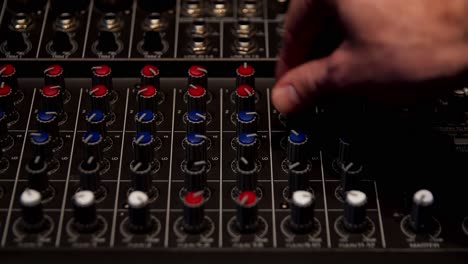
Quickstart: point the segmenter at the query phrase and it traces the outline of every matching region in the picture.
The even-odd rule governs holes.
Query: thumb
[[[332,89],[332,87],[336,86],[336,81],[339,77],[342,64],[342,55],[338,56],[338,52],[336,52],[330,56],[320,59],[307,62],[287,72],[276,84],[272,91],[272,101],[277,110],[283,113],[289,113],[297,110],[312,103],[316,100],[316,97],[326,89]]]

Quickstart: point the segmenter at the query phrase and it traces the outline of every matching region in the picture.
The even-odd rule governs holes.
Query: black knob
[[[108,90],[112,90],[113,88],[112,75],[112,71],[110,67],[106,65],[100,65],[92,67],[92,86],[95,87],[98,85],[102,85],[106,87]]]
[[[235,95],[236,95],[236,113],[238,113],[242,111],[251,112],[255,112],[255,90],[251,86],[244,84],[237,87]]]
[[[53,36],[52,43],[52,47],[51,45],[52,50],[59,54],[63,54],[64,52],[68,52],[72,50],[73,48],[71,37],[67,32],[60,31],[56,31]]]
[[[40,98],[41,104],[41,110],[45,111],[54,112],[58,113],[59,114],[63,112],[63,94],[62,89],[60,86],[54,85],[48,85],[43,87],[40,91],[41,99]]]
[[[56,10],[61,13],[68,12],[72,13],[72,12],[76,11],[80,11],[85,9],[88,8],[90,0],[77,0],[71,1],[55,0],[51,0],[52,8]]]
[[[94,157],[100,163],[103,159],[103,139],[102,135],[95,131],[88,131],[82,136],[83,152],[83,160],[87,160],[91,157]]]
[[[129,216],[128,221],[128,226],[130,230],[134,233],[143,233],[147,232],[152,229],[153,224],[149,208],[149,198],[147,194],[143,192],[139,191],[134,191],[129,194],[127,201],[128,205],[128,212]]]
[[[196,65],[189,67],[188,76],[188,85],[200,85],[201,87],[208,88],[208,72],[204,67]]]
[[[238,67],[236,71],[236,87],[238,87],[242,85],[247,85],[255,89],[255,72],[254,68],[250,65],[246,63],[244,63],[244,64]]]
[[[242,133],[237,139],[237,156],[238,166],[240,170],[246,171],[250,171],[256,169],[257,157],[258,141],[257,134]]]
[[[97,50],[104,53],[115,52],[117,51],[119,47],[117,42],[117,38],[115,34],[113,32],[105,31],[100,31],[98,35],[98,39]]]
[[[138,107],[139,111],[142,111],[149,110],[155,113],[157,112],[158,108],[158,92],[156,87],[151,85],[147,85],[143,86],[140,86],[137,91],[137,97]]]
[[[6,48],[10,53],[15,54],[17,53],[26,51],[28,47],[26,42],[26,38],[27,38],[24,34],[24,33],[14,30],[9,30],[9,31],[6,36],[7,37],[6,44]]]
[[[245,191],[240,194],[236,200],[236,227],[240,233],[250,233],[255,232],[258,222],[258,211],[257,206],[258,200],[255,193],[251,191]]]
[[[185,189],[189,192],[194,192],[204,190],[206,186],[206,161],[199,161],[192,164],[191,163],[191,167],[187,167],[184,172],[185,174],[184,183]]]
[[[187,113],[187,133],[196,132],[197,132],[201,134],[205,134],[206,130],[206,114],[202,112],[195,110],[194,110]]]
[[[237,127],[236,131],[237,133],[237,137],[238,137],[243,133],[257,133],[257,112],[241,111],[237,114]]]
[[[88,190],[94,193],[98,191],[101,184],[100,181],[100,173],[99,175],[100,167],[100,163],[95,157],[91,156],[86,160],[81,161],[79,165],[78,169],[80,176],[80,190]]]
[[[18,83],[17,79],[16,70],[14,66],[10,64],[5,64],[0,66],[0,83],[6,83],[13,91],[14,94],[18,91]]]
[[[62,67],[60,65],[56,64],[57,65],[52,65],[46,68],[44,72],[44,81],[46,86],[59,86],[62,91],[66,88],[64,78],[64,71]]]
[[[59,119],[58,114],[57,112],[47,111],[38,111],[36,115],[36,120],[38,124],[39,130],[47,132],[54,142],[53,141],[54,145],[59,138],[60,138],[59,129]]]
[[[367,198],[366,194],[360,191],[352,190],[346,193],[345,197],[344,214],[343,223],[345,228],[350,232],[358,232],[362,231],[365,227],[367,223],[367,215],[366,210],[367,202]]]
[[[187,112],[194,111],[198,111],[204,113],[206,113],[206,102],[207,92],[205,88],[199,85],[189,85],[189,87],[187,93],[187,101],[188,99],[187,106]]]
[[[302,132],[294,130],[291,130],[287,139],[287,157],[290,164],[294,164],[299,163],[299,167],[296,167],[297,170],[301,170],[307,168],[308,162],[308,155],[307,151],[308,145],[308,139],[306,134]]]
[[[96,207],[95,197],[93,192],[85,190],[77,192],[73,197],[72,201],[74,212],[74,218],[73,225],[75,229],[79,232],[84,233],[91,233],[95,231],[99,228],[99,224],[97,216]]]
[[[155,155],[154,142],[155,144],[154,138],[152,134],[146,131],[144,131],[136,134],[133,140],[134,154],[134,160],[142,163],[146,166],[148,164],[154,164]]]
[[[464,123],[467,121],[467,117],[466,113],[468,109],[467,104],[468,97],[466,93],[465,89],[457,89],[452,92],[452,93],[448,100],[449,118],[452,123]]]
[[[20,201],[22,212],[22,221],[24,229],[28,232],[37,232],[41,231],[45,227],[46,223],[44,216],[43,209],[41,201],[42,198],[40,192],[32,189],[27,189],[23,191],[20,197]]]
[[[16,12],[33,12],[42,9],[47,1],[48,0],[15,0],[11,1],[8,1],[8,8]]]
[[[352,166],[348,169],[348,173],[352,172],[354,174],[358,174],[362,173],[363,169],[361,160],[356,144],[351,142],[351,140],[344,137],[340,137],[339,140],[338,150],[338,154],[335,160],[334,159],[334,164],[335,168],[340,175],[342,170],[346,168],[352,164]]]
[[[303,166],[302,167],[300,163],[296,163],[292,164],[289,164],[288,173],[288,181],[290,194],[292,194],[297,191],[302,190],[307,190],[309,187],[309,169],[307,166]]]
[[[258,171],[256,166],[248,170],[242,168],[247,167],[248,167],[248,163],[242,166],[241,164],[247,161],[245,160],[247,159],[241,159],[237,168],[236,177],[236,186],[239,191],[255,191],[257,186],[258,176],[257,171]]]
[[[300,190],[302,191],[296,191],[292,193],[290,205],[291,209],[291,213],[289,225],[293,232],[302,234],[311,232],[314,227],[314,218],[315,196],[311,192]]]
[[[188,133],[186,139],[186,157],[187,167],[189,168],[196,162],[202,161],[206,161],[207,159],[207,142],[206,144],[207,139],[206,136],[196,132],[192,132],[194,133]]]
[[[45,131],[38,131],[30,134],[31,138],[30,139],[32,151],[34,154],[34,156],[38,156],[42,157],[41,160],[43,159],[46,161],[50,160],[53,156],[53,141],[50,135]]]
[[[152,111],[148,110],[144,110],[137,113],[135,117],[135,121],[137,126],[137,133],[143,132],[145,131],[151,133],[151,134],[156,132],[156,116]]]
[[[8,116],[13,113],[15,112],[14,102],[13,97],[13,91],[11,87],[7,84],[5,82],[1,82],[3,83],[0,83],[0,110],[1,110]]]
[[[433,194],[429,191],[423,189],[416,192],[413,197],[413,205],[410,216],[410,221],[411,227],[414,231],[419,233],[424,232],[428,232],[434,227],[433,212],[434,198]]]
[[[103,111],[99,110],[91,110],[91,111],[87,113],[85,120],[86,120],[87,124],[88,131],[95,131],[102,135],[102,136],[106,138],[107,132],[106,116]]]
[[[205,199],[203,195],[204,193],[202,190],[197,192],[190,192],[185,195],[183,201],[184,206],[183,227],[184,231],[188,233],[199,233],[203,230],[205,222],[204,219],[205,219],[204,210]]]
[[[43,194],[48,189],[49,185],[49,181],[47,171],[47,164],[44,158],[40,156],[34,156],[31,160],[26,166],[26,170],[28,174],[28,182],[29,188],[37,191]]]
[[[133,0],[96,0],[95,3],[96,7],[102,11],[103,12],[116,12],[120,11],[129,10],[130,9],[133,2]]]
[[[92,87],[89,91],[89,96],[91,104],[91,109],[96,110],[100,110],[106,115],[110,113],[111,109],[109,99],[109,91],[107,87],[103,85],[97,85]]]
[[[164,50],[164,46],[163,41],[161,35],[161,33],[157,31],[148,31],[144,33],[143,44],[143,49],[148,52],[150,53],[157,52],[163,52]]]
[[[342,164],[340,169],[341,173],[341,187],[343,192],[346,192],[352,190],[359,190],[360,188],[362,166],[358,164],[355,164],[352,162],[348,164]]]
[[[153,185],[152,180],[152,176],[153,178],[151,171],[152,169],[150,164],[145,164],[141,162],[135,161],[133,161],[130,165],[130,170],[132,181],[132,189],[134,190],[141,191],[147,193],[147,194],[151,192]]]
[[[160,0],[156,1],[152,0],[138,0],[138,3],[139,7],[149,12],[163,12],[168,10],[174,7],[176,3],[176,0]]]
[[[150,85],[156,88],[157,89],[161,88],[160,85],[160,73],[159,69],[156,66],[152,65],[146,65],[142,68],[141,73],[141,86],[145,86]]]

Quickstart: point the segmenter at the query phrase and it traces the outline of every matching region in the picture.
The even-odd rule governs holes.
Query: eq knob
[[[47,68],[44,72],[44,82],[46,86],[58,86],[61,90],[65,89],[64,72],[63,68],[60,65],[56,64],[57,65],[52,65]]]
[[[308,233],[312,231],[314,227],[314,218],[315,196],[311,192],[300,190],[292,193],[290,205],[291,209],[291,213],[289,225],[293,232],[303,234]]]
[[[191,166],[186,168],[184,172],[185,176],[184,181],[184,185],[185,189],[189,192],[194,192],[204,190],[206,186],[206,166],[207,162],[205,161],[198,161],[191,164]]]
[[[141,86],[145,86],[150,85],[158,89],[160,88],[160,72],[158,68],[156,66],[152,65],[146,65],[142,68],[141,73]]]
[[[256,169],[257,157],[258,141],[257,134],[242,133],[237,139],[237,154],[238,168],[244,171],[250,171]]]
[[[85,118],[87,125],[88,132],[89,131],[95,131],[97,132],[104,137],[108,136],[107,135],[107,131],[106,116],[103,111],[99,110],[91,110],[91,111],[87,113]]]
[[[72,199],[73,208],[74,212],[74,216],[73,225],[75,229],[82,233],[91,233],[95,231],[99,228],[99,222],[97,217],[95,197],[93,192],[85,190],[75,193]]]
[[[433,227],[433,213],[434,197],[432,193],[428,190],[423,189],[416,192],[413,197],[413,205],[411,210],[410,219],[410,223],[411,227],[414,231],[419,233],[422,232],[426,232],[430,231]]]
[[[188,76],[188,86],[193,85],[198,85],[202,87],[208,88],[208,72],[204,67],[196,65],[189,67]]]
[[[31,138],[30,139],[31,147],[34,154],[34,156],[38,156],[42,157],[41,160],[43,159],[46,161],[50,160],[53,156],[53,148],[52,139],[49,134],[45,131],[38,131],[30,134]]]
[[[7,84],[5,82],[1,82],[3,83],[0,83],[0,110],[2,110],[7,116],[15,112],[14,102],[13,97],[13,91],[11,87]]]
[[[252,169],[246,170],[248,169],[242,169],[245,167],[249,167],[248,164],[241,165],[241,164],[246,162],[246,159],[242,158],[240,159],[236,174],[236,186],[238,191],[255,191],[257,186],[258,177],[257,172],[257,168],[255,165]]]
[[[176,3],[176,0],[160,0],[156,1],[152,0],[138,0],[138,5],[143,9],[149,12],[163,12],[168,10],[174,7]]]
[[[128,226],[130,231],[134,233],[143,233],[147,232],[152,229],[153,224],[149,208],[149,198],[147,194],[143,192],[139,191],[132,191],[129,195],[127,199],[128,209],[128,216],[129,214],[128,222]]]
[[[337,171],[341,174],[341,169],[346,168],[352,164],[347,173],[358,174],[362,173],[363,167],[358,154],[357,147],[353,144],[352,144],[351,140],[343,137],[339,138],[338,153],[337,157],[334,162]]]
[[[207,137],[199,133],[195,132],[191,133],[188,133],[186,139],[186,157],[187,167],[190,168],[195,162],[202,161],[206,161],[207,159]]]
[[[96,161],[101,162],[103,159],[103,139],[102,135],[95,131],[87,131],[82,137],[82,142],[84,153],[83,160],[87,160],[91,157],[95,157]]]
[[[46,192],[49,186],[49,181],[47,171],[47,164],[44,158],[40,156],[34,156],[31,160],[26,166],[26,171],[28,174],[28,182],[29,188],[37,191],[43,194]]]
[[[306,134],[302,132],[295,130],[291,130],[288,136],[287,141],[287,158],[290,164],[294,164],[298,163],[299,165],[295,169],[301,170],[307,168],[308,162],[308,155],[307,151],[308,145],[308,138]]]
[[[155,113],[157,112],[158,106],[158,92],[156,87],[152,85],[147,85],[143,86],[140,86],[137,91],[137,97],[138,107],[139,111],[142,111],[149,110]]]
[[[26,41],[26,35],[22,32],[10,29],[7,34],[6,37],[6,48],[10,53],[15,54],[27,51],[28,47],[28,45]]]
[[[196,110],[194,110],[187,113],[187,133],[196,132],[197,132],[201,134],[205,134],[206,130],[206,114]]]
[[[245,84],[238,86],[235,93],[236,103],[236,113],[238,113],[242,111],[251,112],[255,112],[255,90],[251,86]]]
[[[112,75],[112,71],[110,67],[106,65],[100,65],[92,67],[92,86],[95,87],[98,85],[102,85],[106,87],[108,90],[112,90],[113,88]]]
[[[237,128],[236,126],[237,137],[238,137],[243,133],[256,133],[257,131],[257,112],[241,111],[237,113]]]
[[[206,113],[206,102],[207,92],[205,88],[200,85],[189,85],[189,87],[187,93],[187,104],[188,108],[187,112],[194,111],[198,111],[204,113]]]
[[[204,209],[205,199],[203,195],[205,193],[202,191],[198,191],[196,192],[190,192],[185,195],[183,201],[183,230],[188,233],[199,233],[203,230],[205,223],[205,218]]]
[[[244,64],[238,67],[236,71],[236,87],[238,87],[242,85],[247,85],[253,88],[255,88],[255,69],[250,65],[246,63],[244,63]]]
[[[135,121],[137,126],[137,133],[143,132],[146,131],[152,134],[156,132],[156,116],[152,111],[148,110],[144,110],[137,113],[135,117]]]
[[[58,114],[57,112],[49,111],[38,111],[36,115],[36,120],[38,124],[39,129],[48,133],[54,142],[54,144],[58,143],[56,141],[60,138],[59,129],[59,119]]]
[[[80,190],[88,190],[94,193],[98,191],[101,184],[100,181],[100,173],[99,175],[100,167],[100,163],[95,157],[91,156],[86,160],[83,160],[79,165],[78,169],[80,177]]]
[[[54,112],[58,113],[62,113],[63,111],[63,99],[62,90],[60,86],[56,85],[48,85],[43,87],[40,91],[41,97],[41,110]]]
[[[105,31],[101,31],[98,33],[98,37],[96,49],[101,52],[104,53],[116,52],[119,48],[117,37],[114,33],[114,32]]]
[[[46,224],[46,221],[44,216],[43,209],[41,201],[42,198],[40,192],[32,189],[27,189],[22,192],[20,197],[20,201],[22,212],[22,221],[24,229],[28,232],[37,232],[42,231]]]
[[[367,198],[366,194],[360,191],[352,190],[346,193],[345,197],[344,212],[343,223],[345,228],[350,232],[358,232],[362,231],[365,227],[367,223],[367,215],[366,210],[367,202]]]
[[[89,96],[91,104],[91,108],[95,110],[97,109],[102,111],[106,115],[110,113],[110,109],[109,96],[109,91],[107,87],[103,85],[97,85],[92,87],[89,91]]]
[[[258,199],[255,193],[251,191],[245,191],[240,194],[236,200],[236,226],[237,230],[241,233],[251,233],[255,232],[258,222],[258,208],[257,210]]]
[[[154,164],[155,154],[154,144],[155,142],[154,138],[152,134],[146,131],[144,131],[136,134],[133,140],[134,153],[135,157],[135,161],[140,162],[146,165],[146,164],[150,164],[150,165]]]
[[[297,191],[302,190],[307,190],[309,187],[309,170],[307,166],[303,166],[298,162],[297,162],[293,164],[289,164],[288,171],[288,183],[290,195]]]
[[[132,181],[132,189],[137,191],[141,191],[147,193],[147,194],[151,192],[153,185],[152,180],[152,176],[151,171],[152,169],[150,164],[145,164],[141,162],[137,161],[135,163],[135,161],[130,164],[130,169]]]
[[[95,3],[96,7],[103,12],[117,12],[127,10],[129,10],[133,2],[132,0],[96,0]]]
[[[19,87],[17,77],[16,70],[14,66],[10,64],[0,65],[0,83],[4,83],[8,85],[13,91],[13,94],[17,92]]]
[[[66,32],[62,31],[55,31],[53,35],[51,49],[57,53],[62,54],[66,52],[70,52],[73,48],[72,40],[70,34]]]
[[[340,169],[341,173],[341,188],[343,192],[346,192],[350,190],[359,190],[360,188],[361,176],[360,172],[362,171],[362,166],[358,165],[352,162],[348,164],[342,164]]]

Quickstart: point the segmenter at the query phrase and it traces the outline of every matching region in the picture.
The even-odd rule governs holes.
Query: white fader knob
[[[413,205],[410,216],[410,224],[412,228],[415,232],[426,232],[430,230],[434,221],[432,220],[433,214],[432,209],[433,211],[434,198],[433,194],[428,190],[423,189],[416,192],[413,197]]]

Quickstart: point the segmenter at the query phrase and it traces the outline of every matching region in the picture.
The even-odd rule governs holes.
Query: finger
[[[291,70],[280,79],[272,90],[272,101],[277,110],[283,113],[288,113],[293,112],[308,105],[314,104],[319,96],[325,93],[335,93],[335,90],[345,86],[345,82],[344,75],[348,66],[348,55],[340,50],[332,55],[322,59],[310,61]]]
[[[328,1],[318,0],[295,0],[290,2],[290,5],[285,20],[283,39],[283,44],[277,66],[277,76],[278,78],[285,74],[289,70],[305,62],[310,52],[313,47],[313,43],[318,37],[327,23],[329,15],[329,9],[326,3]]]

